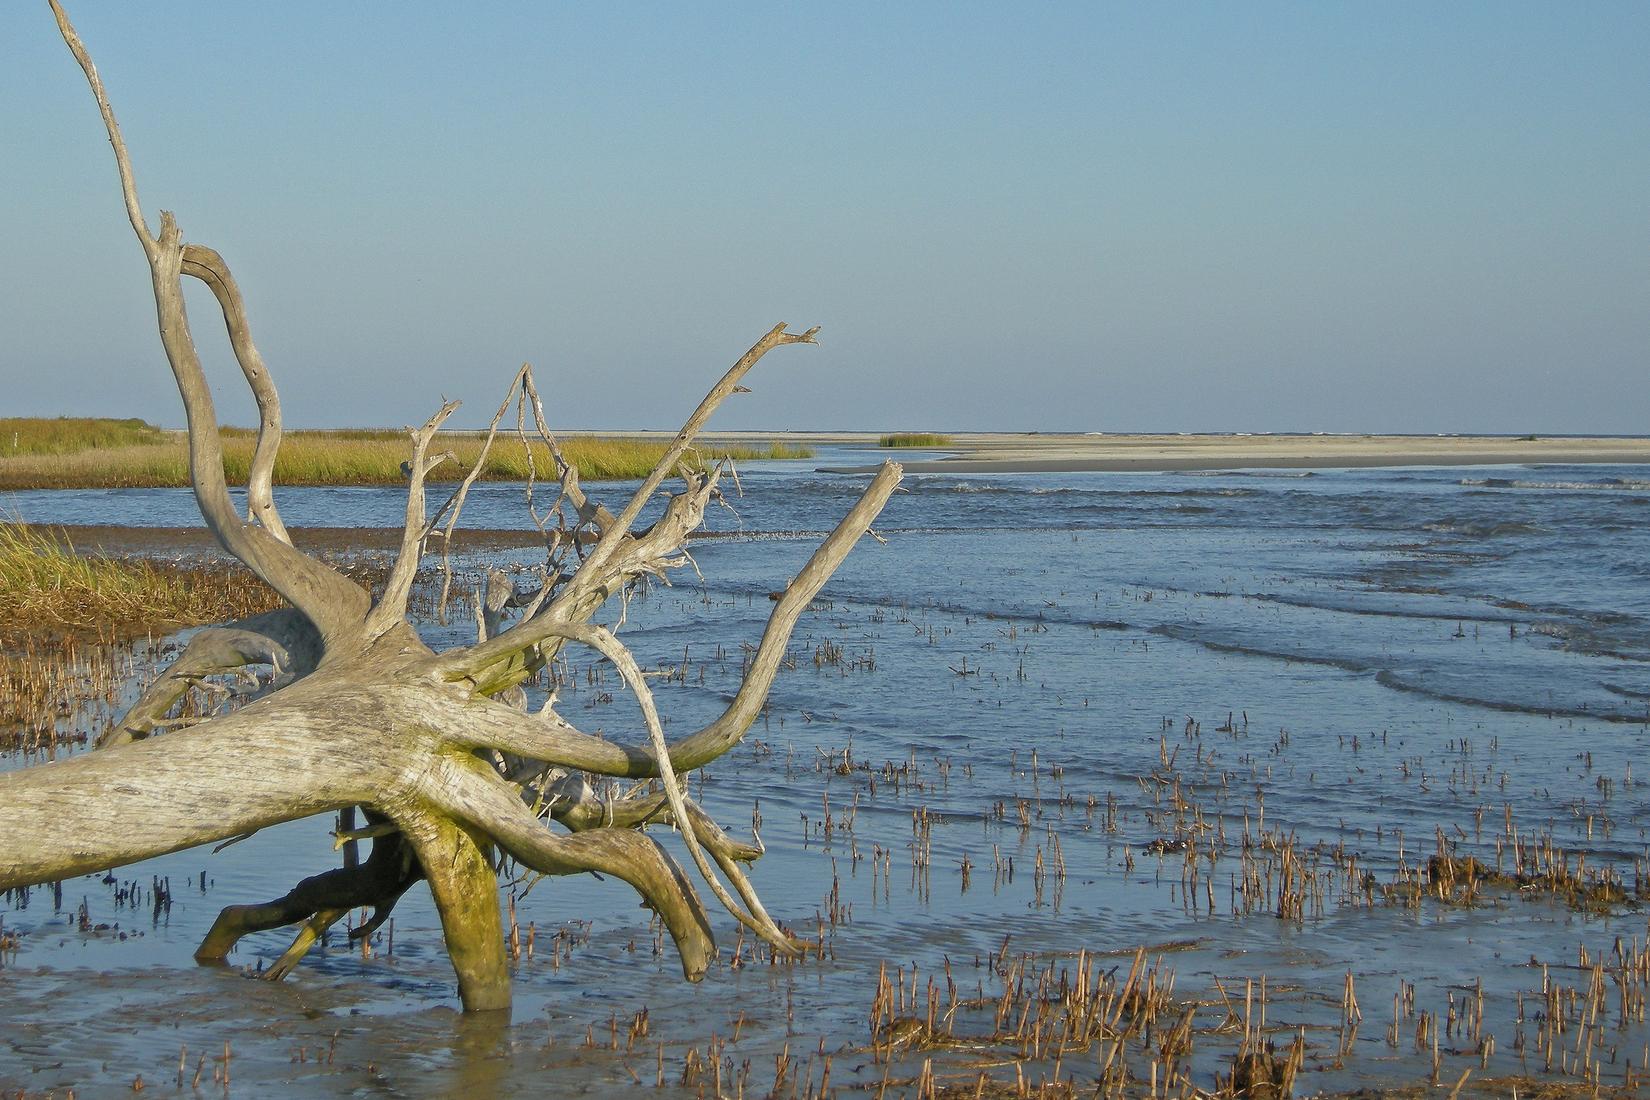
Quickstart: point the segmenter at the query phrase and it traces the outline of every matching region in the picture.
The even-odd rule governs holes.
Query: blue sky
[[[1650,420],[1650,4],[740,4],[736,5],[132,4],[84,0],[69,7],[106,83],[132,149],[145,211],[174,210],[188,238],[220,249],[238,275],[292,425],[395,425],[422,420],[446,396],[465,400],[460,422],[483,423],[518,363],[533,361],[554,422],[569,427],[674,427],[723,368],[775,321],[822,326],[822,346],[776,351],[715,426],[1043,430],[1648,432]],[[95,106],[42,1],[0,9],[1,414],[135,415],[181,423],[153,323],[144,261],[125,221]],[[204,292],[190,299],[228,422],[253,421]]]

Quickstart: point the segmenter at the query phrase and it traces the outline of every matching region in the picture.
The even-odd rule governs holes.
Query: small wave
[[[1029,489],[1023,486],[1009,485],[998,482],[972,481],[956,481],[940,477],[908,477],[905,484],[908,491],[924,493],[951,493],[994,496],[1060,495],[1083,492],[1077,489],[1059,488]]]
[[[1136,629],[1132,623],[1117,619],[1092,617],[1067,608],[1045,605],[984,604],[933,598],[912,598],[873,589],[857,589],[834,581],[832,587],[817,600],[826,604],[859,606],[904,612],[919,610],[993,622],[1036,624],[1048,627],[1072,627],[1094,631],[1122,632]],[[767,585],[736,581],[703,580],[693,585],[695,591],[761,599],[773,590]],[[680,630],[693,624],[671,623],[656,630]]]
[[[1306,470],[1182,470],[1173,472],[1173,476],[1194,477],[1247,478],[1264,479],[1297,479],[1314,478],[1320,476],[1316,471]]]
[[[1643,492],[1650,491],[1650,480],[1636,479],[1608,478],[1592,480],[1539,480],[1496,478],[1469,478],[1460,480],[1459,484],[1465,487],[1507,489],[1520,489],[1558,491],[1620,491]]]
[[[1276,660],[1326,666],[1357,673],[1370,672],[1378,666],[1353,656],[1316,652],[1303,649],[1293,649],[1240,640],[1224,631],[1191,624],[1166,623],[1149,628],[1147,633],[1197,644],[1213,651]]]
[[[1384,687],[1446,702],[1482,707],[1486,709],[1510,713],[1589,719],[1620,723],[1641,723],[1646,721],[1646,711],[1637,707],[1611,706],[1611,700],[1597,697],[1589,699],[1573,691],[1568,698],[1519,699],[1509,695],[1491,696],[1484,685],[1459,678],[1435,678],[1428,675],[1428,670],[1385,669],[1376,673],[1376,681]],[[1609,684],[1600,684],[1605,688],[1614,690]]]
[[[928,525],[877,526],[876,531],[884,537],[915,535],[971,535],[1007,533],[1022,535],[1030,533],[1074,533],[1104,530],[1093,526],[1055,523],[1045,524],[1012,524]],[[829,531],[804,529],[784,530],[741,529],[692,532],[688,537],[690,541],[745,542],[811,540],[821,539],[829,535]]]
[[[1650,703],[1650,691],[1636,689],[1609,682],[1602,682],[1602,686],[1614,693],[1630,699],[1642,700]]]
[[[1207,497],[1242,498],[1260,496],[1262,490],[1240,487],[1221,487],[1166,489],[1099,489],[1083,487],[1031,487],[995,482],[916,477],[908,480],[907,487],[915,493],[952,493],[966,495],[1023,497],[1047,497],[1098,500],[1136,498],[1184,497],[1188,496]]]
[[[1233,498],[1248,498],[1262,495],[1260,490],[1237,487],[1221,488],[1155,489],[1141,489],[1114,491],[1108,492],[1103,495],[1135,498],[1192,497]]]
[[[1445,518],[1420,525],[1422,529],[1431,532],[1479,538],[1498,537],[1541,533],[1543,529],[1535,525],[1513,521],[1499,522]]]
[[[1526,622],[1528,617],[1488,607],[1477,606],[1431,591],[1416,589],[1420,596],[1400,591],[1363,594],[1349,592],[1315,597],[1302,597],[1279,593],[1263,592],[1249,594],[1250,599],[1309,610],[1318,610],[1358,615],[1451,622],[1495,623]],[[1450,606],[1431,606],[1446,603]]]
[[[1501,598],[1493,601],[1495,606],[1512,611],[1526,612],[1533,616],[1567,619],[1594,624],[1633,624],[1637,622],[1637,617],[1627,612],[1582,608],[1555,603],[1533,604],[1513,599]]]

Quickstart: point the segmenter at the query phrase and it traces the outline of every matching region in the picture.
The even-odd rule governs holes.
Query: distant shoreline
[[[814,468],[824,473],[859,475],[874,471],[882,459],[894,458],[912,473],[1018,473],[1215,471],[1224,470],[1571,464],[1650,465],[1650,436],[1563,436],[1314,434],[1026,433],[955,432],[942,434],[945,444],[921,449],[879,446],[885,433],[869,431],[734,430],[702,432],[696,442],[708,452],[744,448],[741,460],[773,458],[788,461],[785,451],[806,459],[806,448],[842,447],[862,451]],[[187,474],[181,445],[160,474],[146,468],[158,451],[150,446],[102,446],[65,455],[0,456],[0,490],[186,484]],[[560,429],[557,433],[587,481],[642,476],[654,457],[677,434],[673,431]],[[348,439],[327,447],[372,451],[365,459],[340,465],[336,455],[322,447],[326,477],[294,475],[277,467],[277,484],[398,484],[402,440]],[[589,465],[573,453],[591,441],[624,454],[630,465],[621,470]],[[301,470],[317,465],[316,455],[306,460],[283,447],[282,462],[293,459]],[[314,433],[291,433],[289,443],[316,448]],[[527,474],[514,470],[489,472],[489,480],[521,478]],[[450,434],[468,442],[483,433],[459,431]],[[386,431],[358,431],[338,435],[390,436]],[[495,458],[520,452],[508,444],[496,450]],[[238,441],[249,454],[250,434],[243,432]]]
[[[1316,435],[1070,435],[953,433],[951,446],[937,449],[944,457],[928,459],[900,459],[911,472],[987,473],[1112,471],[1129,472],[1279,468],[1283,469],[1556,464],[1650,464],[1650,437],[1579,437]],[[864,473],[874,466],[821,466],[821,472]],[[817,438],[800,432],[799,438]]]
[[[923,452],[878,447],[879,432],[734,431],[704,433],[708,443],[763,439],[803,445],[861,446],[879,456],[899,460],[907,471],[916,473],[1115,472],[1166,472],[1192,470],[1285,469],[1568,464],[1650,465],[1650,437],[1578,437],[1414,436],[1078,434],[951,433],[951,445]],[[78,550],[118,554],[216,554],[216,547],[203,527],[182,528],[51,524],[62,529]],[[293,531],[297,544],[324,553],[390,553],[399,545],[399,529],[318,527]],[[458,550],[483,551],[538,545],[543,538],[531,530],[462,530],[456,540]],[[861,474],[876,470],[873,463],[819,467],[824,473]],[[641,439],[671,436],[665,432],[602,432],[603,437]]]

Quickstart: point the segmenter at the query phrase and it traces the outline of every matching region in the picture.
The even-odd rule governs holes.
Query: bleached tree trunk
[[[738,693],[719,719],[667,746],[646,682],[618,638],[590,620],[629,584],[684,564],[683,545],[717,494],[721,470],[693,471],[680,466],[701,426],[770,349],[814,340],[777,324],[739,359],[692,414],[662,460],[617,514],[589,500],[545,427],[530,369],[523,368],[493,423],[494,433],[512,398],[522,419],[527,410],[555,456],[558,497],[544,525],[548,550],[543,586],[534,594],[478,597],[478,641],[440,654],[425,646],[408,621],[407,605],[427,542],[450,530],[475,473],[430,520],[424,494],[433,437],[457,404],[449,403],[412,435],[407,521],[399,554],[380,598],[292,546],[275,505],[272,472],[281,434],[280,400],[252,338],[239,288],[217,252],[186,242],[169,212],[154,235],[141,212],[126,146],[91,59],[56,0],[50,0],[61,33],[88,78],[113,148],[128,218],[150,264],[160,335],[187,413],[193,489],[204,521],[221,544],[284,597],[289,609],[202,632],[143,698],[101,736],[97,751],[1,775],[0,889],[50,881],[242,835],[284,821],[362,806],[370,824],[348,840],[374,838],[369,859],[311,877],[274,902],[226,908],[197,953],[205,961],[221,960],[241,935],[256,929],[301,923],[298,942],[274,974],[284,974],[315,935],[351,908],[374,906],[378,921],[420,877],[430,884],[467,1011],[507,1008],[510,996],[494,866],[498,853],[545,874],[607,873],[631,883],[668,926],[689,980],[701,977],[716,953],[704,907],[682,868],[641,827],[652,822],[674,824],[711,892],[778,953],[802,947],[768,915],[743,869],[761,850],[729,839],[687,796],[679,773],[703,766],[736,745],[761,710],[798,618],[882,508],[901,477],[898,465],[887,463],[778,599]],[[236,513],[225,480],[217,421],[184,306],[183,277],[207,282],[218,300],[235,354],[258,403],[261,427],[247,488],[249,516]],[[527,714],[520,686],[567,644],[587,646],[614,663],[641,706],[645,737],[626,745],[579,732],[553,708]],[[192,724],[173,713],[201,679],[247,666],[269,666],[273,682],[246,705]],[[596,803],[582,774],[661,781],[616,803]],[[651,527],[633,531],[639,513],[673,473],[686,482]]]

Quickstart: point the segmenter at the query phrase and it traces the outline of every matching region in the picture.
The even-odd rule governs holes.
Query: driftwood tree
[[[426,503],[426,476],[446,457],[429,453],[437,429],[457,407],[449,402],[411,436],[406,522],[398,554],[378,597],[292,544],[277,510],[271,479],[282,423],[275,386],[251,338],[241,294],[221,256],[184,239],[170,212],[152,233],[141,211],[127,150],[91,58],[55,0],[58,28],[86,75],[113,146],[126,212],[150,266],[160,335],[187,413],[193,489],[204,521],[221,545],[284,597],[286,609],[203,631],[89,754],[0,775],[6,837],[0,848],[0,888],[47,882],[240,835],[297,818],[362,808],[367,822],[341,839],[373,841],[369,858],[311,877],[274,902],[226,908],[196,953],[202,961],[222,960],[239,937],[253,930],[301,924],[297,940],[274,974],[286,973],[317,935],[350,908],[372,907],[379,922],[409,886],[428,881],[467,1011],[505,1008],[510,998],[496,874],[504,858],[549,876],[601,871],[630,883],[669,928],[688,979],[701,977],[716,953],[704,905],[682,869],[642,827],[672,826],[712,894],[778,953],[804,947],[767,914],[743,868],[761,849],[735,842],[689,799],[681,773],[701,767],[734,747],[760,711],[798,618],[883,507],[901,475],[889,462],[778,598],[737,693],[720,718],[668,745],[641,669],[613,632],[592,621],[634,582],[685,565],[684,544],[718,494],[722,469],[685,466],[696,433],[767,351],[813,340],[814,332],[768,331],[710,391],[641,486],[616,514],[588,498],[546,427],[530,369],[519,372],[487,438],[490,447],[513,399],[520,433],[541,437],[554,457],[557,499],[538,519],[548,553],[537,591],[519,593],[497,572],[476,598],[477,642],[443,652],[432,652],[408,621],[408,604],[426,549],[449,538],[475,470],[433,515]],[[231,504],[213,402],[184,309],[183,278],[202,280],[217,297],[234,353],[257,402],[261,426],[246,489],[247,518]],[[636,698],[645,728],[632,746],[575,730],[549,702],[530,712],[521,686],[570,642],[610,660]],[[207,677],[259,665],[270,671],[259,690],[203,720],[174,717],[182,700]],[[598,800],[585,775],[648,780],[620,799]],[[637,529],[638,518],[672,474],[684,480],[651,525]]]

